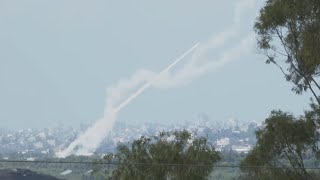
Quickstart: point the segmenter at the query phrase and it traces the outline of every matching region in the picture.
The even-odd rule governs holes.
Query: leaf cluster
[[[271,63],[279,67],[284,74],[287,80],[292,82],[294,86],[292,90],[299,94],[308,89],[312,91],[319,104],[320,100],[314,90],[313,88],[320,89],[316,79],[320,74],[320,0],[268,0],[265,5],[261,10],[258,18],[255,24],[254,29],[259,38],[257,40],[259,49],[267,56],[267,63]],[[287,64],[286,68],[282,67]]]
[[[220,159],[219,155],[205,137],[194,137],[189,131],[184,130],[182,131],[162,132],[158,135],[153,137],[147,137],[143,136],[138,139],[133,141],[131,145],[119,145],[117,153],[113,154],[109,154],[104,157],[110,161],[114,161],[123,163],[116,168],[113,172],[112,177],[115,177],[119,179],[204,179],[209,176],[213,169],[212,165]],[[200,165],[210,165],[208,166],[198,166]]]
[[[268,177],[274,177],[278,179],[294,179],[298,178],[305,179],[310,179],[311,177],[307,171],[305,166],[304,157],[306,153],[310,153],[317,154],[319,151],[318,146],[319,138],[319,134],[317,130],[317,125],[314,120],[304,117],[296,118],[292,115],[278,110],[276,111],[272,111],[270,117],[265,120],[265,127],[256,132],[257,142],[256,146],[241,163],[242,169],[243,172],[247,172],[249,177],[253,177],[262,179]],[[263,168],[247,168],[247,166],[254,166],[265,167]]]

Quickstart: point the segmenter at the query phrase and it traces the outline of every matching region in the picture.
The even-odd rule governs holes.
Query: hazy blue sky
[[[39,0],[25,1],[3,0],[0,3],[0,127],[48,127],[60,124],[77,125],[82,122],[93,122],[102,116],[106,98],[106,88],[116,83],[119,79],[128,77],[139,69],[148,69],[158,72],[197,42],[207,43],[214,34],[232,29],[235,4],[239,0],[205,0],[201,1],[169,0],[154,1],[146,0],[127,1],[115,0],[65,0],[47,1]],[[274,66],[264,64],[264,57],[258,54],[253,46],[248,45],[249,52],[217,69],[200,77],[181,87],[170,89],[150,89],[122,111],[118,118],[119,121],[136,122],[170,122],[190,120],[200,113],[208,113],[213,120],[223,121],[233,116],[244,121],[264,120],[272,109],[279,108],[299,114],[308,107],[308,97],[295,95],[291,90],[291,84],[285,81],[282,74]],[[235,37],[228,43],[218,49],[207,49],[206,60],[215,61],[214,54],[234,47],[241,39],[252,31],[253,22],[262,3],[253,4],[253,8],[248,8],[245,12]]]

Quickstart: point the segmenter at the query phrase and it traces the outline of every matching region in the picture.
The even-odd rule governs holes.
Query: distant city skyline
[[[257,52],[253,35],[253,23],[263,3],[251,0],[203,1],[154,1],[140,0],[132,2],[108,1],[97,0],[93,1],[76,0],[64,1],[45,1],[35,0],[30,2],[0,1],[0,128],[52,127],[61,124],[77,127],[80,123],[93,123],[103,116],[106,103],[106,89],[114,86],[119,80],[130,77],[138,70],[144,69],[158,72],[193,45],[200,41],[203,46],[198,52],[186,58],[186,64],[197,56],[197,67],[206,67],[206,63],[218,66],[209,70],[193,71],[196,75],[180,73],[169,86],[179,86],[171,89],[163,88],[152,88],[125,108],[117,118],[117,121],[132,123],[155,122],[180,122],[189,120],[201,113],[206,113],[212,120],[223,121],[231,117],[244,121],[263,121],[273,109],[281,109],[298,115],[308,108],[310,94],[297,95],[291,91],[291,86],[276,67],[265,64],[265,57]],[[225,61],[210,63],[229,55]],[[190,82],[180,81],[190,75]],[[182,63],[173,73],[179,72]],[[214,43],[222,44],[214,48]],[[232,51],[237,56],[230,56]],[[237,12],[238,8],[244,12]]]

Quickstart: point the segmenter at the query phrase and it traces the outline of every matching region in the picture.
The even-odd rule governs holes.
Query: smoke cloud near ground
[[[106,97],[106,105],[104,111],[104,116],[91,126],[65,149],[55,154],[59,157],[66,157],[72,154],[81,155],[88,155],[92,154],[112,129],[118,113],[120,113],[122,108],[126,106],[128,102],[121,106],[124,102],[133,100],[149,86],[156,88],[164,89],[177,88],[185,86],[196,79],[206,74],[214,71],[224,66],[230,62],[241,58],[250,52],[254,39],[254,34],[250,33],[245,36],[236,43],[230,48],[224,49],[215,55],[215,57],[211,57],[207,55],[210,51],[228,44],[235,36],[239,30],[241,23],[241,18],[245,11],[254,5],[254,0],[243,0],[236,3],[234,10],[234,16],[232,26],[225,31],[216,34],[209,38],[208,42],[203,42],[194,50],[192,55],[184,60],[180,66],[172,71],[164,71],[161,75],[149,70],[143,69],[136,71],[133,75],[128,78],[122,79],[115,84],[107,88]]]

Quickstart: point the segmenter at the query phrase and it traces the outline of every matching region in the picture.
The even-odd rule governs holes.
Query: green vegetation
[[[319,160],[319,132],[320,112],[319,107],[320,103],[320,99],[317,93],[320,89],[317,79],[320,73],[320,1],[316,0],[268,0],[265,5],[261,10],[257,21],[254,27],[258,37],[258,45],[260,49],[267,57],[267,63],[271,63],[277,66],[285,76],[287,81],[293,82],[293,91],[300,94],[306,91],[310,91],[317,102],[311,102],[311,109],[299,118],[293,116],[280,110],[272,111],[270,117],[265,120],[265,127],[256,132],[257,143],[255,147],[241,163],[241,169],[244,174],[245,179],[320,179],[319,171],[310,169],[307,167],[319,167],[317,163]],[[261,168],[249,168],[253,166],[263,167]]]
[[[254,28],[258,36],[258,47],[267,57],[267,63],[271,63],[277,66],[284,74],[287,80],[295,84],[292,90],[299,94],[303,93],[305,91],[310,90],[317,101],[318,105],[320,104],[320,100],[315,90],[320,90],[320,87],[317,78],[320,74],[320,24],[320,4],[318,0],[268,0],[265,6],[261,9],[260,14]]]
[[[198,180],[207,178],[213,170],[213,164],[220,160],[220,156],[215,150],[213,146],[209,144],[206,138],[200,137],[202,138],[192,137],[191,133],[185,130],[183,131],[163,132],[156,136],[150,138],[146,137],[141,137],[140,139],[133,141],[130,147],[123,145],[119,145],[117,153],[105,155],[105,158],[111,162],[114,161],[123,163],[116,168],[111,175],[110,178],[115,177],[119,179],[196,179]]]
[[[252,179],[261,179],[275,177],[279,179],[293,179],[297,178],[302,179],[308,179],[312,177],[306,168],[307,154],[316,155],[319,150],[317,145],[319,141],[319,134],[317,131],[315,122],[309,119],[296,119],[290,114],[279,111],[273,111],[270,116],[265,122],[267,126],[256,132],[257,140],[256,146],[242,162],[241,165],[243,166],[242,170],[248,172],[248,177],[252,177]],[[247,166],[258,166],[264,168],[244,168]]]

